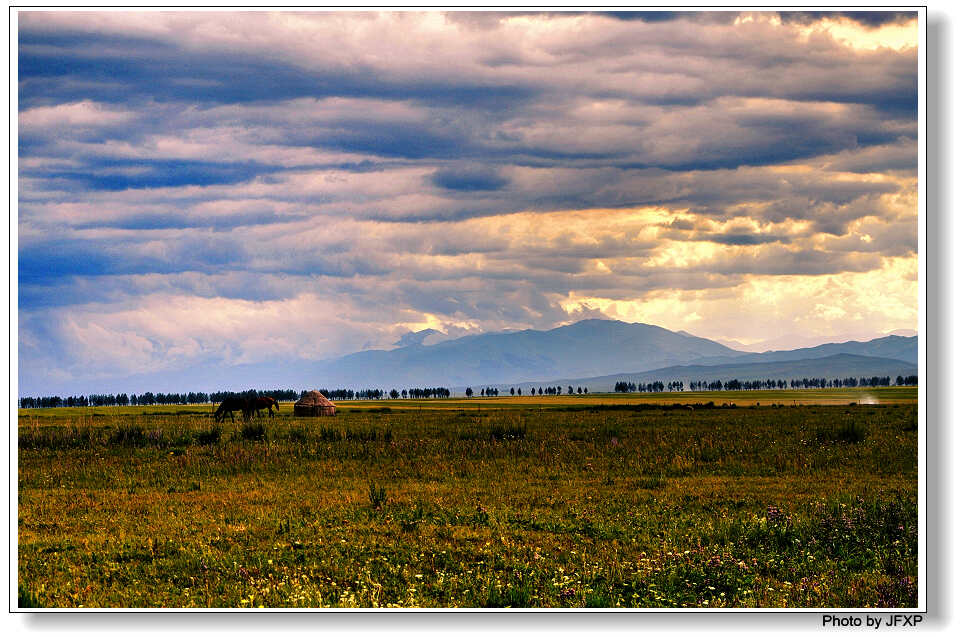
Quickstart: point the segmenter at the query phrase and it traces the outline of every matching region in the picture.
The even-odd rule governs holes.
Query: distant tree
[[[466,397],[472,397],[473,393],[473,390],[469,386],[466,390]]]
[[[389,394],[390,398],[395,399],[399,398],[400,393],[394,388],[390,390]]]
[[[510,388],[510,395],[513,396],[515,395],[515,391],[514,388]]]

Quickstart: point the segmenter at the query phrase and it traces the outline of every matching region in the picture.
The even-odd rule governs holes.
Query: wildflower
[[[777,523],[785,521],[788,519],[785,513],[778,507],[770,504],[767,508],[766,518],[768,523]]]

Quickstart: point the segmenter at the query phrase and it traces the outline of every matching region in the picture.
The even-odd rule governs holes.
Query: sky
[[[451,337],[487,331],[552,328],[589,317],[644,322],[754,349],[796,347],[917,330],[918,98],[916,14],[912,13],[755,12],[541,13],[452,12],[18,12],[18,363],[21,396],[60,385],[126,376],[282,360],[331,358],[367,348],[389,348],[409,331],[433,328]]]

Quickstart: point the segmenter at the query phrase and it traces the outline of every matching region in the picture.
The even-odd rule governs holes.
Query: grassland
[[[892,387],[765,390],[749,391],[717,391],[642,393],[597,393],[581,395],[539,396],[510,396],[439,399],[399,399],[338,401],[336,405],[345,409],[382,410],[387,407],[393,410],[454,410],[510,408],[543,408],[552,409],[564,406],[652,404],[670,406],[674,404],[703,404],[711,402],[718,405],[730,403],[740,406],[765,406],[877,404],[916,404],[918,400],[918,388],[914,386],[890,386]],[[48,418],[74,418],[84,415],[92,417],[179,415],[207,415],[213,413],[216,406],[211,404],[109,407],[66,407],[42,409],[19,409],[19,418],[28,422]],[[293,403],[281,403],[282,413],[293,414]]]
[[[843,405],[801,405],[803,398],[764,399],[754,391],[750,406],[707,409],[668,408],[677,396],[647,401],[637,396],[563,397],[342,404],[335,418],[295,419],[287,405],[279,417],[215,426],[203,406],[28,410],[18,421],[18,570],[21,607],[319,607],[338,606],[505,607],[914,607],[917,603],[917,407],[904,393],[874,390],[877,405],[856,405],[837,394]],[[721,392],[711,392],[708,400],[722,403]]]

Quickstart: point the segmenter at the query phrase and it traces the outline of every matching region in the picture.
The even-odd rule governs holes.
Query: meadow
[[[911,608],[917,606],[917,413],[915,388],[874,389],[871,401],[838,392],[822,403],[805,390],[765,399],[761,392],[660,395],[341,402],[334,418],[295,418],[288,404],[273,418],[215,424],[208,405],[21,410],[18,425],[18,599],[20,607],[428,607]],[[672,406],[682,398],[715,406]]]

